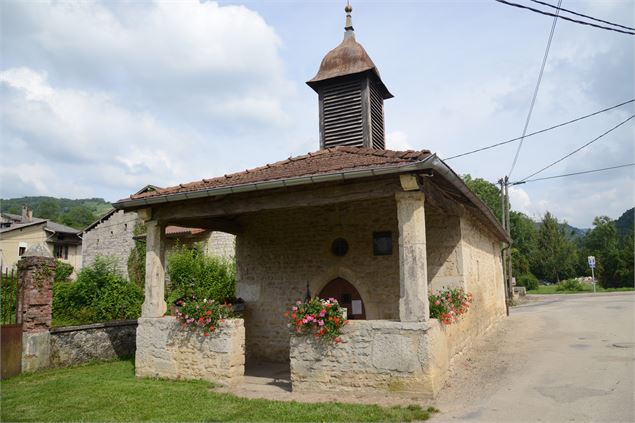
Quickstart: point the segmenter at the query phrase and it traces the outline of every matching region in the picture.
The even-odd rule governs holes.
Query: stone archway
[[[339,277],[332,280],[324,286],[318,296],[321,298],[333,298],[337,299],[341,306],[346,308],[348,319],[353,320],[366,320],[366,309],[362,298],[357,289],[349,282]]]

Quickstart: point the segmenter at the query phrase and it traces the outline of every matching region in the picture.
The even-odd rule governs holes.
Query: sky
[[[71,198],[101,197],[111,202],[126,197],[148,184],[168,186],[239,171],[319,149],[317,95],[304,83],[314,76],[324,55],[342,41],[345,1],[45,1],[0,1],[0,198],[42,195]],[[385,102],[387,149],[429,149],[444,158],[522,135],[553,19],[492,1],[356,1],[352,1],[355,35],[378,67],[384,82],[395,97]],[[558,20],[528,132],[536,131],[635,98],[634,37]],[[512,208],[538,220],[547,210],[576,227],[589,228],[596,215],[616,218],[634,205],[634,166],[611,171],[517,185],[511,188]],[[586,143],[635,113],[633,103],[581,122],[525,139],[510,180],[517,181]],[[578,153],[539,175],[550,176],[634,162],[635,118]],[[495,181],[509,173],[518,143],[447,161],[456,172]],[[634,3],[628,0],[563,1],[562,7],[624,25],[634,26]]]

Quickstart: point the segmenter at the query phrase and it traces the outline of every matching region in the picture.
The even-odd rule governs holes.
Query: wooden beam
[[[233,216],[267,210],[309,207],[380,198],[394,196],[395,192],[401,191],[399,179],[396,175],[388,175],[383,177],[378,177],[359,180],[309,185],[256,192],[228,195],[203,199],[181,201],[153,206],[153,219],[168,223],[205,218]]]

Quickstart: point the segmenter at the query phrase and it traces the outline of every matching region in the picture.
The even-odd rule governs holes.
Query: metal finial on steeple
[[[352,24],[352,16],[351,18],[352,7],[348,1],[347,0],[347,5],[345,6],[346,18],[346,24],[345,28],[344,28],[347,33],[354,31]]]

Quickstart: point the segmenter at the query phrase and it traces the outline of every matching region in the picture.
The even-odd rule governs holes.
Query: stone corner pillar
[[[165,287],[165,230],[164,226],[155,220],[150,220],[145,222],[146,230],[146,265],[145,288],[145,299],[142,308],[142,317],[147,318],[154,318],[161,317],[165,314],[167,307],[164,297]]]
[[[429,321],[429,310],[426,251],[425,214],[424,206],[425,202],[424,195],[421,191],[397,192],[396,199],[399,236],[400,299],[399,304],[400,320],[404,322],[419,321]]]
[[[22,370],[28,372],[48,367],[50,363],[50,332],[52,317],[52,287],[55,274],[55,260],[45,245],[35,245],[29,248],[18,262],[19,291],[18,296],[18,316],[22,324]]]

